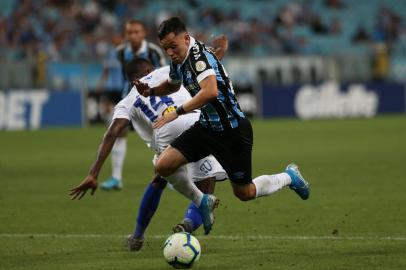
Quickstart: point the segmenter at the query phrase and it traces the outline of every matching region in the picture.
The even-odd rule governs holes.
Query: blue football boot
[[[214,215],[213,213],[214,209],[218,207],[219,201],[214,195],[208,194],[204,194],[202,201],[199,207],[199,211],[201,215],[202,218],[205,235],[209,234],[212,228],[212,226],[214,222]]]
[[[301,199],[306,200],[309,198],[310,192],[310,187],[309,183],[305,180],[301,174],[297,165],[292,163],[293,164],[289,164],[285,170],[285,172],[289,175],[291,179],[291,183],[288,187],[293,190],[299,195]]]
[[[106,190],[121,190],[122,188],[122,182],[119,180],[113,177],[111,177],[100,185],[101,189]]]

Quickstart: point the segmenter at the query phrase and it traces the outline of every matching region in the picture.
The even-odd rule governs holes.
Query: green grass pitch
[[[378,117],[374,119],[305,121],[291,120],[254,121],[253,176],[280,172],[292,161],[297,163],[312,187],[310,199],[304,202],[291,190],[285,189],[271,196],[248,202],[241,202],[233,196],[229,182],[218,183],[216,193],[222,202],[216,213],[216,223],[210,236],[204,237],[201,229],[196,234],[202,246],[202,256],[194,269],[369,269],[406,269],[406,115]],[[173,224],[180,222],[188,202],[174,191],[165,190],[160,207],[147,232],[146,244],[141,252],[131,253],[125,248],[124,239],[132,230],[141,196],[152,175],[152,154],[135,135],[130,136],[124,172],[124,191],[110,193],[98,190],[94,197],[87,196],[80,201],[70,201],[67,191],[85,177],[105,128],[100,126],[81,129],[55,129],[19,132],[0,132],[0,269],[76,269],[172,269],[164,261],[161,248]],[[109,159],[100,176],[100,181],[109,176],[110,164]]]

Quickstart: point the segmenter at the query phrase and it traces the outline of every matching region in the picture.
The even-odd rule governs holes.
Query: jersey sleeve
[[[130,120],[131,120],[131,109],[136,99],[137,91],[136,87],[134,86],[128,95],[123,99],[114,107],[114,111],[112,119],[123,118]]]
[[[146,76],[141,79],[142,82],[147,83],[150,87],[154,87],[159,85],[163,82],[168,80],[169,76],[169,70],[170,70],[169,66],[165,66],[155,70]]]
[[[181,73],[179,69],[179,68],[180,67],[172,62],[170,64],[169,77],[168,82],[172,84],[181,84],[182,82],[182,77]]]
[[[190,64],[191,68],[196,76],[196,79],[199,84],[202,80],[211,75],[216,75],[215,71],[212,66],[206,54],[205,50],[201,44],[195,43],[195,44],[192,48],[189,57]]]

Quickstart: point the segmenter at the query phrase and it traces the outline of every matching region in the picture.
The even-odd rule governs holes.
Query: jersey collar
[[[184,64],[189,55],[192,48],[195,44],[196,42],[195,37],[194,39],[191,35],[190,38],[190,42],[187,54],[182,62],[182,66]]]
[[[146,52],[147,50],[147,43],[145,39],[142,41],[142,43],[139,49],[136,53],[136,55],[139,55]]]
[[[141,46],[140,47],[135,53],[135,55],[139,55],[147,52],[147,43],[145,39],[142,42]],[[127,43],[126,46],[126,50],[129,52],[134,53],[133,51],[130,43]]]

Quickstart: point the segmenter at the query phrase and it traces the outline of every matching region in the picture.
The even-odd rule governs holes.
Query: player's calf
[[[256,198],[256,190],[255,185],[253,183],[241,185],[233,183],[232,184],[234,195],[242,201],[248,201]]]
[[[166,186],[167,185],[167,181],[163,178],[160,175],[156,174],[151,182],[151,184],[155,187],[159,188],[163,190]]]

